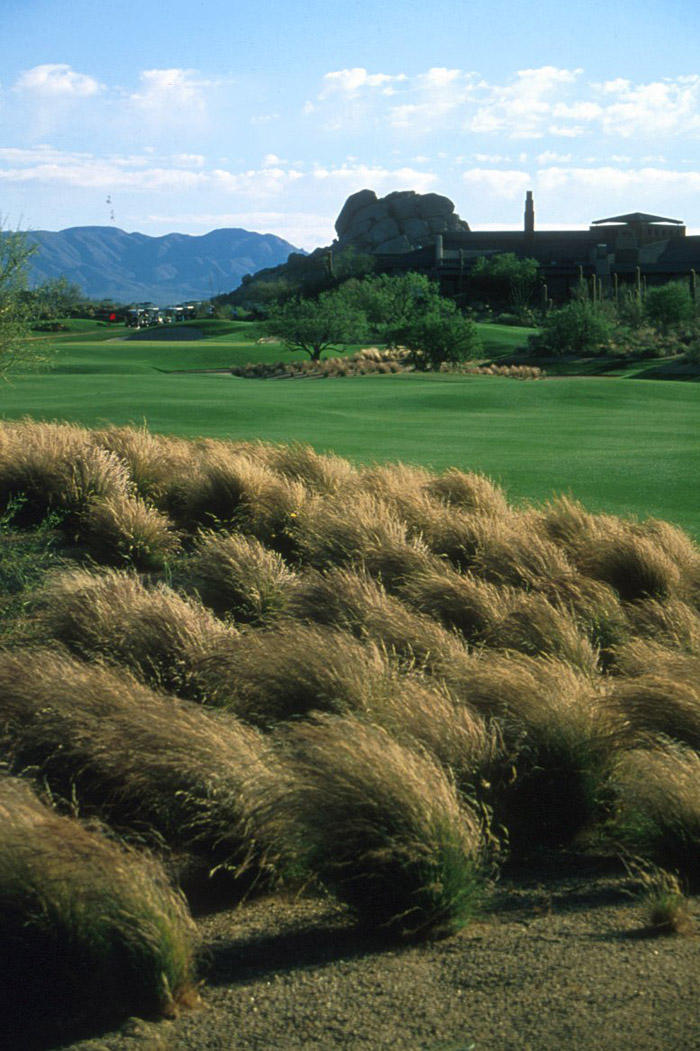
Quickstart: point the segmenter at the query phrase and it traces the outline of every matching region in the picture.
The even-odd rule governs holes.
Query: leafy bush
[[[695,312],[695,306],[687,286],[678,282],[670,282],[662,286],[649,287],[644,300],[644,313],[647,319],[658,328],[660,332],[666,333],[671,328],[686,324],[693,319]]]
[[[574,355],[579,356],[594,356],[605,352],[613,336],[613,324],[595,304],[582,300],[576,300],[549,313],[544,321],[538,334],[529,337],[528,343],[531,353],[554,357]]]

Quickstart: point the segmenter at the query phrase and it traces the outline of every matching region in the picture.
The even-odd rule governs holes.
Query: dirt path
[[[500,882],[495,892],[492,912],[456,936],[440,942],[407,947],[385,946],[360,934],[342,909],[327,901],[267,899],[204,918],[201,925],[208,963],[202,1008],[158,1025],[131,1019],[119,1032],[68,1045],[72,1051],[292,1051],[301,1049],[363,1051],[382,1048],[416,1051],[692,1051],[700,1050],[700,937],[651,937],[644,930],[641,906],[630,894],[630,879],[598,865],[583,873],[574,858],[566,871],[537,868]]]

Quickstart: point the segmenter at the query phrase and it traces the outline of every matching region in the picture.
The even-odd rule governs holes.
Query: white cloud
[[[510,170],[475,168],[464,172],[462,178],[467,185],[482,192],[486,192],[500,198],[511,199],[522,196],[527,189],[531,187],[532,179],[528,173],[517,170]]]
[[[557,163],[568,163],[572,161],[573,157],[572,153],[566,154],[560,154],[554,151],[548,150],[536,156],[536,161],[538,165],[545,165]]]
[[[181,120],[184,112],[189,111],[195,114],[202,114],[206,107],[205,89],[212,87],[214,82],[201,77],[195,70],[179,68],[145,70],[140,75],[140,89],[129,96],[129,102],[134,106],[154,116],[159,120]]]
[[[519,70],[507,85],[485,85],[485,98],[466,124],[469,131],[483,134],[504,133],[513,138],[534,138],[543,136],[549,119],[556,103],[555,94],[575,82],[583,71],[579,69],[574,70],[560,69],[549,65],[536,69]]]
[[[689,77],[682,77],[633,86],[627,81],[618,81],[605,86],[605,94],[616,96],[617,100],[604,108],[602,115],[602,128],[605,134],[630,138],[696,134],[700,131],[700,75]]]
[[[76,72],[67,64],[56,63],[39,65],[23,72],[14,84],[15,91],[29,93],[46,98],[64,99],[69,98],[82,98],[94,95],[103,90],[103,85],[94,78],[86,74]]]
[[[361,88],[387,88],[406,79],[405,74],[393,75],[380,73],[370,74],[365,68],[357,67],[326,73],[323,79],[323,86],[318,96],[321,100],[336,92],[351,97],[356,96]]]

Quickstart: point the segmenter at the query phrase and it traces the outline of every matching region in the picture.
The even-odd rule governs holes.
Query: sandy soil
[[[629,877],[602,861],[571,857],[503,877],[495,888],[490,911],[459,934],[443,941],[404,947],[374,941],[359,933],[344,909],[319,897],[296,900],[269,898],[199,919],[206,958],[201,1007],[173,1021],[154,1023],[131,1019],[116,1032],[60,1046],[71,1051],[277,1051],[393,1048],[402,1051],[656,1051],[698,1051],[700,1044],[700,936],[654,936],[644,927],[645,917]],[[700,911],[700,898],[691,902]]]

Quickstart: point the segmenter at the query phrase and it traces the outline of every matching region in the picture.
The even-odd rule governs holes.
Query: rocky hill
[[[299,250],[281,238],[270,234],[259,234],[236,228],[215,230],[200,237],[175,233],[159,237],[127,232],[113,227],[90,226],[69,228],[58,232],[42,231],[32,232],[32,239],[38,244],[38,251],[32,260],[31,285],[37,285],[49,279],[63,276],[80,287],[90,299],[111,298],[119,302],[150,301],[162,306],[182,301],[209,298],[237,286],[244,275],[285,262],[290,252]]]

